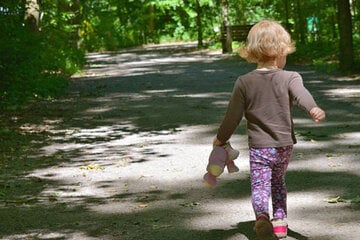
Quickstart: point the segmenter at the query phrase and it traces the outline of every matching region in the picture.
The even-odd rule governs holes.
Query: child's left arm
[[[326,115],[325,111],[318,107],[315,107],[311,109],[309,113],[311,117],[312,117],[314,121],[318,123],[324,120],[326,116]]]
[[[297,104],[307,112],[308,112],[315,122],[320,122],[325,119],[325,111],[318,107],[313,97],[308,90],[304,87],[302,78],[299,74],[294,72],[293,78],[290,81],[290,92],[294,99],[296,100]]]

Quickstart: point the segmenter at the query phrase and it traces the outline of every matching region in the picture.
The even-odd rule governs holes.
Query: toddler
[[[287,205],[286,201],[287,193],[285,182],[285,173],[292,154],[293,146],[296,142],[291,112],[294,102],[310,115],[315,122],[320,122],[325,119],[325,112],[318,107],[312,96],[303,84],[302,77],[297,72],[282,70],[286,63],[286,56],[296,50],[287,31],[277,21],[263,20],[253,26],[248,35],[246,44],[241,50],[240,55],[249,62],[257,64],[257,69],[239,77],[235,83],[225,116],[219,128],[213,146],[223,146],[231,137],[243,117],[247,119],[247,128],[249,149],[252,204],[256,219],[254,229],[259,239],[275,239],[287,237]],[[272,200],[272,221],[270,221],[269,204],[270,196]]]

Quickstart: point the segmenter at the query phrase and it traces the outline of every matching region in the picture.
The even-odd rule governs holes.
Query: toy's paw
[[[227,169],[229,173],[239,172],[239,168],[235,165],[234,161],[230,160],[232,161],[227,161],[226,164]]]
[[[216,187],[217,183],[217,180],[215,176],[209,173],[206,173],[203,178],[204,179],[204,183],[206,187],[212,188]]]
[[[226,145],[225,150],[228,154],[228,155],[227,159],[230,160],[234,160],[238,157],[240,152],[237,150],[233,149],[229,142]]]

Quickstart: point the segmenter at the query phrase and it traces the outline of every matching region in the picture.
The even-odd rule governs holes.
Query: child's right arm
[[[245,106],[244,105],[245,100],[243,94],[240,89],[241,89],[239,85],[239,80],[237,80],[234,86],[232,94],[229,102],[227,111],[221,124],[218,130],[216,139],[214,143],[212,144],[217,145],[222,145],[226,143],[234,132],[238,126],[243,116]]]

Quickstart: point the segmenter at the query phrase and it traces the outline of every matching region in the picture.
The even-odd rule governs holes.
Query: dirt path
[[[243,122],[232,140],[233,144],[241,153],[237,163],[241,169],[240,173],[221,175],[219,186],[214,190],[204,188],[201,180],[211,148],[212,139],[223,115],[232,86],[237,76],[254,68],[237,58],[210,51],[193,51],[191,44],[180,49],[164,46],[130,50],[112,54],[89,54],[87,71],[83,75],[74,77],[69,90],[69,96],[59,100],[34,105],[20,113],[13,113],[2,116],[1,131],[0,220],[0,239],[81,239],[192,240],[217,240],[254,239],[253,227],[253,216],[250,199],[246,136]],[[323,108],[327,110],[328,120],[320,125],[315,124],[300,110],[294,111],[298,143],[287,175],[290,239],[339,240],[360,239],[360,159],[360,86],[358,80],[322,75],[304,66],[289,66],[302,74],[306,85]]]

